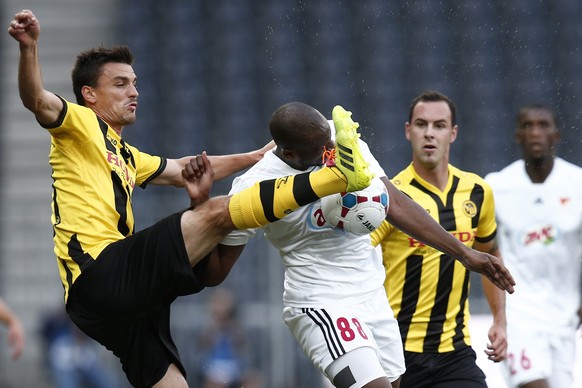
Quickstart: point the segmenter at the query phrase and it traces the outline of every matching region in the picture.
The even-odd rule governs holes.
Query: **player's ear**
[[[515,131],[514,138],[517,144],[520,145],[522,144],[522,130],[521,132],[519,128]]]
[[[91,103],[91,104],[95,103],[96,98],[95,95],[94,89],[91,87],[86,85],[81,88],[81,92],[83,97],[85,101]]]
[[[286,148],[282,148],[282,153],[281,151],[282,156],[286,159],[291,159],[289,160],[295,159],[296,156],[294,151],[292,149]]]
[[[405,124],[405,136],[408,141],[410,141],[410,124],[411,123],[407,122]]]
[[[458,132],[458,125],[454,125],[452,129],[450,140],[450,143],[453,143],[456,139]]]

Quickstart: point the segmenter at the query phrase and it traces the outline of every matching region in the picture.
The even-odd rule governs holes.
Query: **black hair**
[[[454,103],[450,98],[443,94],[437,91],[432,90],[428,90],[423,92],[418,96],[412,100],[409,110],[409,115],[408,122],[412,121],[413,112],[416,105],[420,102],[436,102],[443,101],[447,103],[449,107],[451,114],[451,118],[452,126],[456,126],[456,107]]]
[[[78,55],[71,75],[72,79],[73,89],[78,104],[85,106],[85,102],[82,93],[82,86],[88,86],[95,87],[98,79],[101,74],[101,69],[104,64],[109,63],[121,63],[133,65],[134,58],[130,48],[124,45],[120,45],[109,48],[101,47],[95,48],[82,52]]]

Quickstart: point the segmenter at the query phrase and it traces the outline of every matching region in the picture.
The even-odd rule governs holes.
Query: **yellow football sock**
[[[317,171],[258,182],[249,188],[233,195],[229,203],[229,209],[232,220],[237,229],[256,228],[278,220],[289,214],[294,210],[315,201],[319,198],[332,194],[342,192],[347,189],[347,183],[343,174],[335,167],[325,167]]]

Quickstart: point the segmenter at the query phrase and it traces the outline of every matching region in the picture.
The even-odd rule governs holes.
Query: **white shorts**
[[[503,371],[504,377],[509,387],[516,387],[532,381],[546,379],[551,387],[570,387],[573,382],[573,365],[575,354],[575,332],[571,336],[557,335],[549,335],[543,332],[527,330],[527,326],[517,328],[508,326],[508,343],[507,360],[503,362]]]
[[[378,378],[387,377],[392,382],[405,372],[403,347],[397,322],[389,305],[384,289],[380,289],[368,300],[355,306],[317,309],[313,308],[298,308],[286,307],[283,312],[284,320],[304,352],[316,367],[333,383],[336,376],[343,382],[336,381],[336,386],[343,387],[358,388]]]

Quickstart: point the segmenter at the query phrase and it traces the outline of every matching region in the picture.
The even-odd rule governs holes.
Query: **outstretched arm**
[[[253,165],[263,158],[266,152],[267,152],[275,147],[275,143],[271,141],[259,149],[244,153],[225,155],[213,156],[209,156],[209,158],[215,173],[215,180],[219,180],[243,170]]]
[[[275,144],[272,140],[264,146],[258,149],[244,153],[226,155],[208,156],[214,171],[214,179],[219,180],[250,167],[262,159],[266,152],[273,148]],[[160,185],[170,185],[178,187],[182,187],[184,183],[181,176],[181,172],[194,156],[189,156],[178,159],[168,159],[165,170],[150,183]]]
[[[483,275],[482,282],[483,289],[491,312],[493,316],[493,322],[488,333],[489,342],[485,351],[490,361],[499,362],[506,358],[507,346],[506,316],[505,309],[505,294],[497,288]],[[485,243],[475,242],[473,248],[479,251],[486,252],[502,260],[501,252],[500,252],[496,238]]]
[[[62,101],[54,94],[44,89],[42,81],[41,70],[38,59],[38,40],[40,32],[40,23],[33,13],[29,10],[24,10],[14,15],[8,30],[9,34],[19,43],[20,51],[20,55],[18,73],[18,83],[19,93],[24,106],[35,114],[38,121],[42,124],[51,124],[56,122],[63,107]]]
[[[483,274],[496,286],[502,290],[506,290],[510,293],[514,292],[515,281],[510,273],[500,260],[495,256],[469,248],[462,243],[441,227],[424,209],[401,192],[384,176],[383,181],[386,185],[390,196],[390,205],[388,211],[387,220],[405,233],[430,246],[458,260],[468,269]]]
[[[12,355],[13,359],[17,359],[21,355],[24,348],[25,338],[24,330],[19,318],[13,313],[5,302],[0,298],[0,322],[6,326],[8,330],[8,342],[12,349]]]
[[[244,249],[245,245],[237,246],[230,246],[218,244],[209,255],[208,255],[197,264],[194,269],[198,277],[206,287],[210,287],[219,285],[224,281],[238,259]]]

